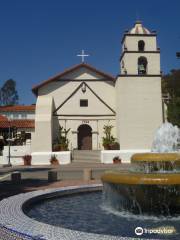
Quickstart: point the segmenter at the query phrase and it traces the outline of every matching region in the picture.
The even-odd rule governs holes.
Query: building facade
[[[102,143],[102,139],[104,135],[103,128],[106,125],[113,125],[113,135],[120,144],[120,149],[124,150],[131,149],[150,149],[153,137],[156,130],[162,123],[162,108],[161,85],[160,54],[160,50],[157,46],[156,34],[143,27],[142,23],[138,21],[131,30],[125,33],[122,40],[122,53],[120,59],[120,73],[116,78],[85,63],[80,64],[68,69],[52,78],[39,84],[32,89],[37,98],[35,120],[35,132],[32,141],[32,152],[51,152],[58,135],[58,130],[60,126],[69,129],[68,136],[70,150],[76,149],[83,150],[91,150],[103,149]]]
[[[24,139],[31,139],[31,136],[35,129],[35,105],[18,105],[14,106],[0,106],[0,138],[5,140],[5,139],[9,137],[9,133],[11,138],[16,138],[18,134],[19,135],[22,134],[26,135]]]

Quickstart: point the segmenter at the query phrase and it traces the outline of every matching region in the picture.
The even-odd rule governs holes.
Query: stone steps
[[[101,151],[99,150],[74,150],[72,154],[73,159],[72,162],[85,163],[100,163],[101,161]]]

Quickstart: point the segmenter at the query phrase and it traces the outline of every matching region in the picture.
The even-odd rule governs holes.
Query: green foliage
[[[10,80],[7,80],[1,88],[0,91],[0,105],[14,105],[18,104],[18,100],[19,100],[18,94],[16,88],[16,82],[12,79],[8,79]]]
[[[68,130],[60,126],[59,128],[58,135],[56,141],[55,145],[54,143],[54,147],[57,151],[57,149],[60,151],[68,151],[69,140],[68,140],[67,136],[70,130],[70,127]]]
[[[170,96],[170,100],[167,106],[167,110],[168,120],[170,122],[174,125],[176,125],[180,127],[180,69],[176,69],[178,70],[172,70],[169,74],[164,76],[162,80],[162,92],[165,93],[169,93]]]
[[[172,123],[174,125],[178,125],[176,126],[180,127],[180,97],[175,97],[174,99],[169,102],[168,107],[168,121]]]
[[[105,149],[109,149],[113,150],[118,149],[120,148],[119,144],[113,136],[111,132],[112,132],[112,130],[113,126],[111,125],[106,125],[103,127],[104,131],[105,137],[103,137],[103,145]]]

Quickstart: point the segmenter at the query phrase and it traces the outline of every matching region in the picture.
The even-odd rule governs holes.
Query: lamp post
[[[11,123],[9,119],[8,122],[8,140],[7,138],[8,144],[8,166],[11,166],[11,158],[10,160],[11,156],[11,150],[10,152],[11,148],[11,140],[12,142],[11,135]]]

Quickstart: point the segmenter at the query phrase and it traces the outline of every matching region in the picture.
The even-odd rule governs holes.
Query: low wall
[[[27,144],[29,145],[15,146],[11,146],[10,149],[10,161],[12,165],[23,165],[24,163],[22,158],[24,155],[31,154],[31,145]],[[1,160],[0,164],[8,164],[9,156],[9,146],[4,146],[3,155],[2,162]]]
[[[51,156],[55,155],[61,165],[63,165],[71,163],[71,152],[69,151],[63,151],[59,152],[34,152],[30,155],[32,155],[32,165],[49,165],[50,163]]]
[[[109,164],[113,163],[113,158],[117,156],[119,156],[119,157],[122,161],[122,163],[130,163],[131,156],[136,153],[141,153],[150,152],[150,149],[134,149],[132,150],[102,150],[101,153],[101,162],[105,164]]]

